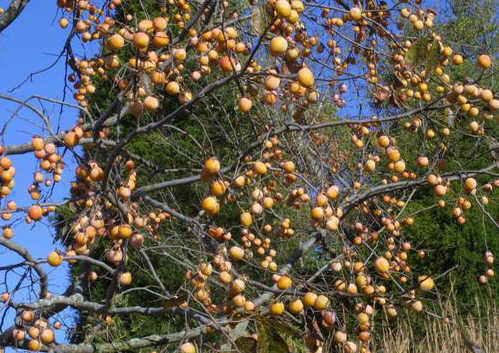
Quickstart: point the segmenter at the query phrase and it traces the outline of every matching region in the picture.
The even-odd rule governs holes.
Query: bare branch
[[[28,250],[22,246],[6,239],[0,236],[0,244],[9,249],[13,251],[25,259],[30,266],[34,268],[37,273],[39,277],[40,283],[40,297],[45,298],[48,293],[48,277],[45,271],[36,261],[32,256]]]
[[[0,32],[1,32],[9,26],[22,12],[26,6],[30,1],[31,0],[13,0],[10,4],[8,9],[1,15],[0,16]]]

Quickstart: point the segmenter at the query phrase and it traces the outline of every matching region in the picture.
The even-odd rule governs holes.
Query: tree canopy
[[[437,316],[431,304],[446,293],[453,275],[462,301],[479,292],[495,292],[494,255],[498,248],[499,136],[494,14],[484,11],[492,2],[483,1],[483,16],[465,17],[474,8],[452,0],[453,17],[419,1],[319,1],[284,0],[252,1],[59,0],[53,5],[67,39],[58,60],[64,58],[68,68],[67,89],[73,97],[62,102],[40,94],[36,103],[3,93],[0,97],[40,116],[45,132],[19,144],[0,146],[1,214],[3,230],[0,245],[22,260],[0,265],[1,313],[16,313],[10,323],[1,322],[0,347],[49,352],[278,352],[370,352],[381,317],[394,318],[412,312]],[[46,220],[57,229],[53,250],[44,258],[33,258],[29,244],[16,241],[15,229],[19,223],[36,224]],[[15,185],[16,172],[32,173],[16,165],[16,155],[32,154],[38,159],[32,185]],[[66,262],[70,264],[70,284],[58,293],[49,293],[50,269]],[[47,114],[46,105],[79,109],[72,129],[60,131],[57,119]],[[55,339],[54,331],[62,328],[59,314],[71,308],[78,318],[65,343]],[[29,2],[14,0],[0,16],[0,32],[15,20]],[[34,203],[20,206],[9,195],[15,187],[26,187]],[[61,188],[65,179],[70,187],[64,200],[53,199],[53,188]],[[75,175],[64,175],[66,163],[77,163]],[[36,292],[34,299],[22,291]],[[481,36],[470,36],[468,28]]]

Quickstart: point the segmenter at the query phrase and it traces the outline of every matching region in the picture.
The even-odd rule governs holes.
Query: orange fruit
[[[124,39],[120,34],[115,34],[108,38],[106,44],[107,48],[113,51],[116,51],[122,48],[124,45],[125,44]]]

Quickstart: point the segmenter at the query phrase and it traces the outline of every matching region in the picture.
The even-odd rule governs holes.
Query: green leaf
[[[270,318],[272,319],[265,319],[263,323],[267,326],[268,329],[272,329],[289,336],[298,336],[302,333],[299,330],[288,323],[284,321],[276,319]]]
[[[263,16],[262,17],[261,8],[259,7],[255,7],[252,12],[252,25],[253,29],[256,33],[260,35],[264,32],[265,28],[265,20]]]
[[[235,342],[237,349],[243,353],[256,353],[257,346],[257,342],[254,338],[250,337],[239,337]]]
[[[419,64],[425,59],[427,52],[427,48],[428,40],[425,38],[420,38],[414,43],[412,45],[408,50],[406,54],[405,60],[409,65],[414,66],[418,65]]]
[[[432,40],[431,46],[429,50],[424,50],[428,52],[424,55],[427,57],[425,65],[425,67],[428,73],[430,73],[440,62],[440,48],[439,44],[436,40]]]
[[[281,337],[277,331],[285,327],[282,323],[278,322],[275,320],[270,320],[260,317],[259,324],[259,328],[258,349],[257,353],[290,353],[289,348],[285,340]],[[277,323],[279,326],[271,326]]]
[[[234,340],[236,340],[241,337],[246,335],[247,333],[247,331],[246,330],[249,323],[249,320],[244,320],[240,322],[230,331],[229,336]]]
[[[269,26],[272,19],[268,9],[265,4],[260,6],[255,6],[252,12],[252,23],[253,29],[258,35],[262,35],[267,27]]]
[[[265,325],[260,325],[259,329],[258,342],[257,349],[257,353],[269,353],[270,339],[267,333],[267,329],[266,329]]]
[[[269,348],[268,352],[271,353],[290,353],[289,348],[285,340],[278,334],[276,330],[272,329],[268,332],[270,332],[270,337]]]

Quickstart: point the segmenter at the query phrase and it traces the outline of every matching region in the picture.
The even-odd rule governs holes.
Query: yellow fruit
[[[213,270],[213,268],[211,264],[207,263],[203,263],[200,265],[200,269],[201,273],[205,275],[206,276],[210,276],[212,274]]]
[[[322,220],[324,216],[324,212],[323,208],[319,207],[314,207],[311,212],[311,216],[314,220],[318,220],[318,221]]]
[[[139,31],[146,32],[152,31],[153,29],[153,21],[152,21],[148,19],[144,19],[144,20],[139,21],[138,26]]]
[[[286,161],[281,164],[281,165],[284,170],[288,173],[291,173],[295,171],[295,163],[292,161]]]
[[[336,331],[334,335],[334,340],[338,343],[342,343],[346,342],[347,338],[347,334],[344,332],[340,331]]]
[[[251,214],[248,212],[242,212],[240,216],[240,224],[244,227],[249,227],[252,223],[253,222]]]
[[[61,255],[54,251],[49,254],[47,258],[48,262],[50,265],[55,267],[60,265],[61,264],[63,259]]]
[[[255,308],[255,304],[251,301],[247,300],[244,305],[244,309],[247,311],[253,311]]]
[[[219,277],[222,282],[226,284],[230,283],[232,279],[232,275],[226,271],[222,271],[221,273],[220,271]],[[243,254],[244,256],[244,252],[243,250]]]
[[[176,60],[181,61],[185,60],[187,56],[186,50],[182,48],[176,48],[178,49],[173,49],[173,55]]]
[[[331,216],[326,222],[326,229],[330,231],[337,231],[339,227],[339,219],[335,216]]]
[[[174,81],[171,81],[167,83],[166,87],[166,91],[168,94],[173,96],[178,94],[180,91],[180,86],[178,82]]]
[[[243,176],[239,176],[233,181],[233,185],[238,188],[239,188],[243,187],[246,183],[246,177],[242,175]]]
[[[41,348],[41,343],[37,340],[29,340],[28,345],[28,349],[31,351],[35,352],[40,350]]]
[[[372,171],[374,170],[376,165],[374,160],[370,159],[366,161],[365,165],[365,169],[368,171]]]
[[[155,30],[160,32],[165,30],[167,27],[167,20],[163,17],[157,17],[153,19],[153,26]]]
[[[240,294],[240,293],[244,292],[245,288],[245,283],[244,281],[240,279],[235,279],[231,284],[231,286],[230,291],[232,295]]]
[[[108,39],[106,43],[108,49],[113,50],[111,51],[116,51],[120,49],[124,46],[124,38],[119,34],[115,34],[108,38]]]
[[[386,258],[382,257],[378,257],[375,262],[375,267],[377,272],[378,271],[380,273],[385,273],[389,270],[390,266],[390,264]]]
[[[204,167],[204,171],[209,175],[215,175],[219,172],[221,167],[220,163],[217,158],[213,157],[205,161]]]
[[[28,214],[31,219],[36,221],[41,219],[43,215],[43,211],[41,207],[37,205],[34,205],[30,207],[28,211]]]
[[[300,54],[300,52],[298,48],[289,48],[286,53],[286,58],[291,61],[295,61],[299,58]]]
[[[124,225],[119,225],[118,230],[118,234],[120,238],[124,239],[128,239],[132,235],[133,231],[130,225],[126,224],[122,224]]]
[[[289,276],[285,275],[284,275],[280,277],[278,282],[277,285],[279,289],[284,290],[285,290],[291,287],[292,285],[292,281]]]
[[[480,98],[486,102],[490,102],[493,98],[494,96],[491,90],[487,89],[482,89],[480,93]]]
[[[142,32],[137,32],[139,33],[135,33],[133,39],[134,46],[140,49],[145,49],[148,47],[150,40],[149,36],[146,33]]]
[[[66,146],[70,147],[74,147],[78,142],[78,136],[72,131],[67,132],[64,137],[64,142]]]
[[[265,197],[263,200],[263,204],[264,208],[268,208],[266,209],[272,208],[274,204],[274,200],[270,197]]]
[[[12,228],[8,226],[4,226],[6,227],[3,227],[2,234],[6,239],[10,239],[14,236],[14,232]]]
[[[421,301],[417,300],[418,301],[415,301],[411,303],[411,307],[414,311],[419,312],[421,312],[423,309],[423,305]]]
[[[380,146],[385,148],[389,146],[390,142],[390,138],[387,136],[383,135],[379,137],[378,138],[378,143]]]
[[[334,200],[338,197],[339,193],[339,189],[338,186],[334,185],[332,185],[327,189],[326,194],[329,199]]]
[[[288,47],[288,43],[286,39],[283,37],[279,36],[273,38],[270,43],[270,51],[272,55],[277,56],[282,56],[285,54]]]
[[[276,303],[272,303],[270,306],[270,313],[274,315],[280,315],[284,312],[285,308],[283,303],[282,302],[278,302]]]
[[[152,45],[156,48],[162,48],[166,47],[169,43],[169,38],[167,33],[163,32],[156,32],[153,37],[152,41]]]
[[[291,7],[299,13],[303,12],[304,10],[304,5],[302,1],[300,0],[292,0],[291,3]]]
[[[214,215],[218,213],[220,209],[219,201],[215,198],[217,197],[210,196],[203,199],[201,205],[202,209],[211,215]]]
[[[29,322],[33,321],[34,317],[34,312],[30,310],[26,310],[22,312],[22,317],[23,321],[28,322]]]
[[[362,17],[362,11],[358,7],[354,7],[350,9],[349,14],[351,19],[355,21],[359,21]]]
[[[313,86],[315,82],[315,80],[312,72],[309,68],[305,67],[304,67],[299,70],[297,74],[297,78],[300,84],[303,86],[308,88]]]
[[[429,165],[429,161],[428,157],[424,156],[418,156],[417,161],[418,165],[422,167],[427,167]]]
[[[267,170],[267,166],[263,162],[259,161],[256,161],[254,164],[253,168],[256,173],[260,175],[266,174]]]
[[[264,84],[266,89],[271,90],[276,90],[279,88],[280,84],[280,78],[272,75],[268,75],[265,79]]]
[[[358,348],[356,343],[349,341],[347,341],[344,346],[344,349],[345,353],[356,353]]]
[[[454,55],[453,59],[453,63],[456,65],[461,65],[463,62],[464,61],[462,55],[458,54]]]
[[[439,184],[434,187],[434,190],[437,196],[441,196],[445,195],[447,191],[447,187]]]
[[[402,16],[407,18],[407,16],[408,18],[410,14],[410,10],[407,8],[402,8],[401,11],[400,10]]]
[[[314,293],[312,292],[307,292],[304,296],[303,301],[306,306],[314,306],[316,300],[318,296]]]
[[[238,105],[239,109],[239,110],[245,113],[249,112],[251,110],[252,106],[252,101],[248,98],[244,97],[240,98]]]
[[[286,18],[290,16],[291,12],[291,7],[290,3],[286,0],[278,0],[275,5],[275,8],[279,16]]]
[[[61,27],[62,28],[66,28],[68,26],[69,22],[67,18],[61,18],[59,21],[59,23]]]
[[[406,166],[405,162],[403,160],[399,160],[395,162],[394,166],[394,170],[397,172],[401,173],[405,170]]]
[[[328,204],[328,200],[327,196],[323,193],[319,193],[316,198],[316,204],[320,207],[326,207]]]
[[[465,181],[465,186],[466,190],[470,192],[471,191],[475,189],[476,189],[477,185],[476,179],[472,178],[467,178]]]
[[[301,300],[299,299],[297,299],[289,304],[289,311],[294,314],[299,314],[303,312],[304,306]]]
[[[313,307],[317,310],[322,310],[326,309],[329,305],[329,300],[326,296],[322,295],[318,295],[313,305]]]
[[[232,58],[228,56],[223,56],[219,61],[219,65],[223,72],[231,72],[235,70],[233,69],[236,69],[237,64],[234,58]]]
[[[400,158],[400,153],[398,149],[394,147],[389,147],[386,152],[387,152],[388,158],[394,162],[399,160]]]
[[[220,197],[224,195],[227,189],[226,183],[221,180],[217,180],[213,182],[210,187],[212,193],[216,196]]]
[[[50,344],[54,342],[54,338],[55,339],[53,330],[49,329],[50,328],[46,328],[42,330],[40,336],[41,342],[44,344]]]
[[[424,275],[418,277],[419,288],[424,291],[430,291],[434,288],[435,284],[435,283],[433,279],[434,278]]]
[[[442,54],[447,57],[450,57],[451,56],[453,52],[452,48],[448,47],[444,47],[442,51]]]
[[[235,246],[234,246],[229,249],[229,256],[234,260],[242,260],[244,256],[244,251],[242,248]]]
[[[157,110],[159,107],[159,101],[156,97],[150,96],[149,96],[144,99],[144,108],[145,106],[146,110],[151,111]]]
[[[490,68],[492,64],[492,60],[491,60],[490,56],[483,54],[484,55],[480,55],[478,59],[478,64],[481,68],[486,69]]]
[[[180,351],[183,353],[196,353],[196,348],[194,344],[189,342],[185,342],[187,343],[182,344],[180,348]]]
[[[132,282],[132,274],[129,272],[125,272],[120,275],[120,284],[123,286],[129,286]]]

